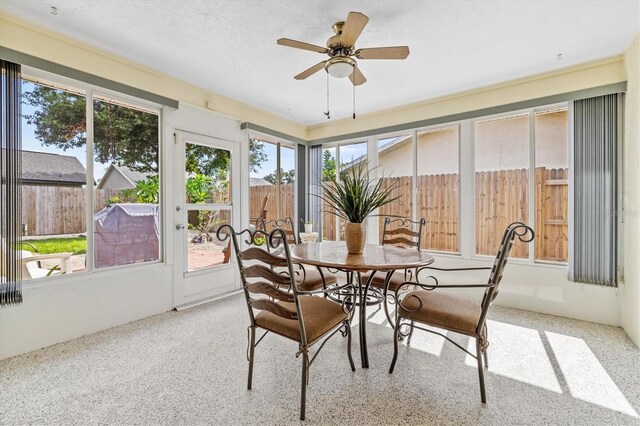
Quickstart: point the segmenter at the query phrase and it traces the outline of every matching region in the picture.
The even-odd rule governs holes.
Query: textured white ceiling
[[[408,45],[412,52],[406,61],[359,61],[359,66],[369,81],[357,89],[357,113],[364,113],[397,106],[552,70],[622,53],[640,30],[640,1],[414,1],[404,0],[382,1],[296,1],[128,0],[116,1],[94,0],[74,1],[0,0],[0,10],[180,79],[306,125],[326,122],[326,73],[320,72],[303,81],[293,80],[294,75],[324,59],[324,55],[275,45],[278,38],[286,37],[321,45],[332,35],[331,25],[352,10],[366,14],[371,19],[357,42],[357,47],[373,47],[389,45]],[[352,90],[349,80],[330,79],[332,119],[350,117],[352,108]],[[51,6],[57,7],[57,16],[51,15]]]

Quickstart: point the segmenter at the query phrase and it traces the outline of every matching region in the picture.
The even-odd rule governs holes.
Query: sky
[[[272,143],[263,142],[263,152],[267,155],[267,160],[260,164],[260,167],[257,172],[251,171],[250,177],[257,178],[263,178],[265,176],[275,172],[277,165],[277,145]],[[295,170],[295,149],[281,145],[281,167],[284,171]]]

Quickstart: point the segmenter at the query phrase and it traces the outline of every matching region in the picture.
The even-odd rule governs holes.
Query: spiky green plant
[[[392,193],[398,186],[389,186],[382,178],[375,178],[371,176],[373,169],[368,169],[369,163],[362,162],[341,173],[339,182],[327,181],[321,181],[321,195],[317,195],[323,202],[326,208],[325,212],[335,215],[353,223],[361,223],[378,208],[397,200],[400,196],[393,197]]]

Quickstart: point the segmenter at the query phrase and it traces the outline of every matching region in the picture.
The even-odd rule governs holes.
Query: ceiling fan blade
[[[363,84],[367,81],[366,77],[363,75],[359,68],[356,67],[351,75],[349,75],[349,78],[353,84],[353,85],[357,86]]]
[[[367,16],[359,12],[355,12],[351,11],[348,15],[344,25],[342,31],[340,38],[340,42],[342,45],[351,47],[354,46],[357,39],[367,24],[369,19]]]
[[[408,46],[393,46],[389,47],[365,48],[356,50],[355,56],[359,59],[406,59],[410,52]]]
[[[320,53],[324,53],[329,52],[327,48],[307,43],[290,39],[285,38],[281,38],[277,40],[277,44],[283,46],[296,48]]]
[[[310,76],[322,69],[323,69],[326,61],[323,61],[311,67],[295,76],[294,79],[298,80],[302,80],[305,79]]]

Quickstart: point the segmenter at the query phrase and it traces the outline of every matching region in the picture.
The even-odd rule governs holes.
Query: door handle
[[[177,224],[176,226],[176,230],[183,230],[185,228],[183,224]]]

